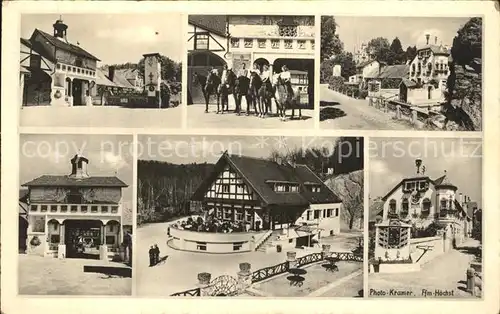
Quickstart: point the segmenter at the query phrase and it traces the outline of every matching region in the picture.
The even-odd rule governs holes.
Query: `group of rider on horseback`
[[[292,117],[293,119],[295,106],[299,108],[299,117],[301,117],[301,111],[299,99],[301,95],[296,95],[293,90],[291,83],[291,74],[287,66],[283,65],[280,73],[272,75],[267,64],[263,65],[261,72],[257,64],[249,72],[243,62],[242,67],[236,73],[225,64],[220,76],[217,69],[211,69],[206,78],[195,72],[195,80],[201,84],[206,104],[206,108],[205,112],[208,112],[208,105],[211,94],[217,96],[217,113],[223,113],[228,110],[228,95],[232,94],[234,98],[236,107],[234,112],[239,116],[241,113],[241,101],[244,96],[247,104],[246,116],[250,115],[252,106],[254,109],[254,114],[262,118],[271,113],[271,99],[275,100],[278,115],[283,121],[285,118],[285,109],[292,108]]]

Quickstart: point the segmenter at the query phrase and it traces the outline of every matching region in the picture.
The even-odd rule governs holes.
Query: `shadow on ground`
[[[329,107],[325,107],[327,108],[322,108],[320,112],[320,121],[330,120],[331,119],[335,119],[346,116],[346,113],[342,110],[337,108]]]
[[[115,277],[130,278],[132,277],[132,269],[128,267],[105,266],[91,266],[87,265],[83,268],[84,273],[98,273],[102,274],[107,275],[107,278]]]
[[[340,103],[335,101],[320,101],[320,107],[324,107],[331,106],[340,105]]]

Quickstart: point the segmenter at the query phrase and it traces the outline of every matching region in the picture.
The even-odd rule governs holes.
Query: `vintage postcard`
[[[181,14],[144,14],[140,15],[122,14],[22,14],[21,19],[20,57],[21,99],[20,125],[30,127],[161,127],[166,128],[181,127],[181,119],[182,35],[169,29],[183,29]],[[100,23],[93,23],[97,18]]]
[[[495,196],[500,189],[499,124],[500,17],[498,1],[316,1],[12,1],[3,3],[1,153],[1,314],[20,313],[295,313],[498,313],[500,306],[499,232],[500,204]]]
[[[19,254],[18,258],[19,274],[19,295],[130,295],[132,287],[132,199],[132,157],[127,148],[133,145],[131,136],[38,135],[27,134],[20,137],[20,171],[19,176],[22,183],[19,189]],[[118,151],[119,146],[127,149]]]
[[[188,42],[188,126],[194,127],[271,128],[314,128],[313,116],[314,102],[315,16],[243,15],[190,15],[189,20]]]
[[[369,297],[480,298],[483,290],[483,236],[481,172],[483,147],[481,138],[371,138],[370,159],[369,266],[370,272],[368,277]]]
[[[363,138],[338,138],[202,136],[139,136],[139,146],[148,148],[138,158],[138,175],[137,284],[136,293],[141,296],[210,296],[282,297],[363,297],[363,178]]]
[[[460,17],[395,17],[351,16],[321,16],[322,23],[320,115],[321,128],[330,129],[413,130],[429,130],[481,131],[483,106],[482,80],[483,58],[483,18],[474,16]]]

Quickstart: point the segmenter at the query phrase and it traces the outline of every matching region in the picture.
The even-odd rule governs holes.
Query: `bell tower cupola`
[[[60,40],[67,41],[66,37],[67,33],[68,25],[66,25],[63,21],[61,15],[60,17],[53,25],[54,33],[54,37],[58,38]]]

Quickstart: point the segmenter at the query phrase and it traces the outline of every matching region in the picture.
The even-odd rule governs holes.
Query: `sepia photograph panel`
[[[19,233],[18,278],[20,295],[131,295],[132,283],[132,232],[133,228],[132,195],[133,160],[132,155],[132,136],[112,135],[40,135],[22,134],[20,141],[20,146]]]
[[[136,291],[137,295],[153,297],[182,296],[200,297],[221,296],[262,297],[363,297],[363,239],[364,203],[363,138],[216,136],[139,136],[138,163],[138,192]]]
[[[323,16],[321,20],[320,127],[324,129],[400,130],[453,131],[482,131],[482,41],[483,22],[481,17],[397,17]]]
[[[20,64],[20,80],[21,98],[20,125],[31,127],[150,127],[181,128],[181,65],[183,45],[182,34],[182,16],[178,14],[149,14],[25,14],[21,15]],[[171,32],[172,28],[180,31]]]
[[[314,16],[242,15],[191,15],[187,18],[189,22],[188,37],[188,126],[193,127],[272,128],[314,128],[314,85],[315,31]]]
[[[369,186],[369,273],[368,277],[369,297],[436,298],[481,298],[483,292],[482,277],[482,140],[478,138],[371,138],[369,146]]]

